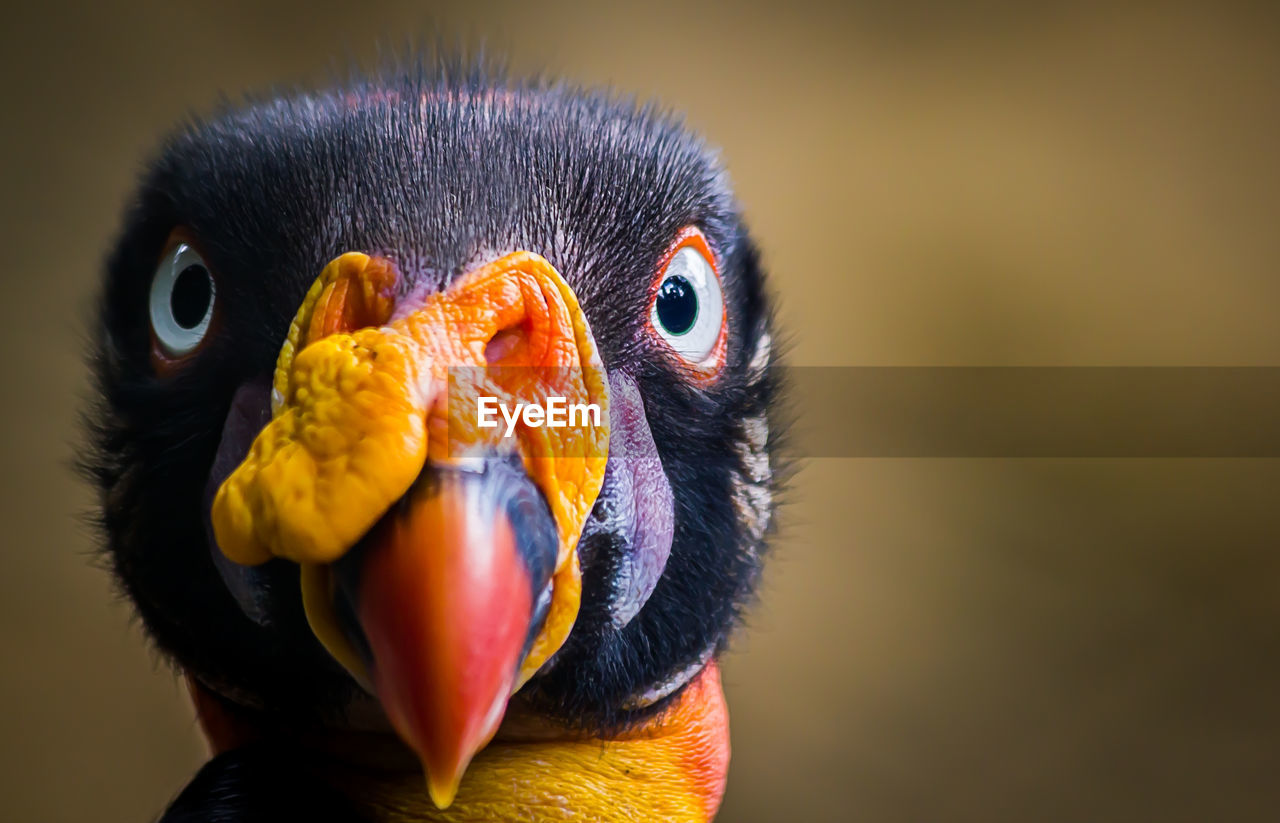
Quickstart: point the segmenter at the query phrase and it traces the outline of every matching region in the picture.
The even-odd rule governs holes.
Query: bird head
[[[100,398],[88,413],[94,444],[87,461],[100,488],[106,547],[115,573],[157,645],[204,691],[275,728],[386,729],[417,755],[436,805],[448,806],[472,758],[515,716],[602,736],[658,714],[721,649],[756,583],[775,483],[769,420],[776,392],[768,306],[755,250],[717,157],[668,114],[613,97],[440,67],[232,107],[174,132],[145,173],[106,269],[95,363]]]

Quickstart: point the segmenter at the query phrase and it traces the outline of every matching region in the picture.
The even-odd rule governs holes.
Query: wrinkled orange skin
[[[443,463],[473,454],[514,449],[546,498],[559,530],[559,546],[548,618],[520,669],[520,685],[560,647],[576,620],[581,584],[576,544],[602,484],[608,444],[607,380],[589,328],[573,293],[546,259],[529,252],[514,252],[467,275],[446,292],[429,295],[418,305],[395,305],[396,277],[388,262],[357,253],[345,254],[328,264],[296,315],[279,359],[274,380],[273,419],[256,438],[244,462],[224,481],[213,502],[212,519],[218,547],[234,562],[253,565],[278,556],[300,564],[314,585],[324,585],[314,568],[337,561],[411,487],[428,459]],[[475,396],[491,395],[511,405],[562,396],[570,403],[595,404],[601,408],[601,425],[560,428],[518,426],[514,443],[503,439],[504,427],[478,428]],[[485,348],[502,332],[498,363],[489,363]],[[321,598],[310,592],[308,609]]]

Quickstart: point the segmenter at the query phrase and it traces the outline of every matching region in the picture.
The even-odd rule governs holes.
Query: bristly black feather
[[[312,761],[305,750],[279,743],[258,743],[219,755],[203,766],[161,817],[158,823],[210,823],[215,820],[242,823],[277,823],[288,820],[305,820],[311,823],[353,823],[370,819],[327,779],[321,765]]]
[[[595,568],[584,568],[584,618],[552,668],[525,691],[535,706],[571,724],[610,728],[663,707],[630,711],[626,699],[722,648],[757,580],[775,477],[750,458],[753,448],[776,466],[776,352],[768,352],[771,318],[758,259],[716,154],[659,108],[551,83],[510,81],[482,65],[443,62],[355,81],[332,90],[251,101],[186,125],[167,139],[142,180],[106,269],[94,365],[101,400],[87,414],[93,448],[85,463],[100,489],[106,548],[117,576],[159,648],[203,682],[238,701],[299,721],[340,711],[356,687],[308,631],[297,593],[296,568],[277,560],[266,571],[279,585],[267,626],[248,619],[221,583],[206,543],[203,491],[235,387],[270,373],[293,313],[326,261],[353,249],[391,258],[411,283],[439,290],[470,267],[512,250],[529,249],[549,259],[579,297],[608,368],[626,370],[636,378],[677,506],[675,540],[667,569],[640,615],[619,632],[589,618]],[[644,332],[651,283],[659,257],[682,226],[699,225],[720,259],[730,329],[727,369],[711,386],[691,386]],[[150,365],[146,292],[166,238],[177,225],[188,229],[218,279],[217,335],[187,367],[159,378]],[[763,421],[769,439],[752,445],[751,421]],[[743,510],[746,488],[764,508],[753,517]]]

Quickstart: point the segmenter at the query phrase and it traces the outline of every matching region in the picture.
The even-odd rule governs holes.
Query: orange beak
[[[376,693],[395,729],[422,759],[431,796],[441,809],[451,803],[468,764],[496,733],[510,696],[563,644],[577,615],[581,582],[575,545],[602,484],[608,443],[607,381],[588,326],[571,290],[547,260],[518,251],[465,276],[448,291],[412,301],[388,262],[358,254],[343,255],[328,265],[300,308],[277,364],[272,419],[214,498],[212,517],[217,544],[230,559],[249,565],[280,556],[300,564],[304,606],[317,637],[356,678]],[[485,421],[480,398],[499,408],[542,406],[543,414]],[[584,413],[550,426],[545,412],[553,398]]]
[[[344,627],[350,637],[363,635],[374,688],[395,728],[423,760],[432,798],[441,806],[449,805],[470,759],[493,737],[515,684],[524,649],[542,623],[535,606],[549,584],[557,546],[554,521],[532,482],[496,460],[482,472],[446,471],[411,491],[403,510],[384,518],[351,564],[341,560],[335,571],[345,605],[356,620]]]

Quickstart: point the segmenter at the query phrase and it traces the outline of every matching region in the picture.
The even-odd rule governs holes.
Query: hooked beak
[[[420,756],[434,803],[447,808],[471,759],[495,735],[510,696],[560,648],[573,626],[581,595],[576,544],[603,482],[608,443],[608,385],[590,330],[571,290],[545,258],[519,251],[470,273],[444,293],[408,299],[390,263],[360,254],[346,254],[327,265],[297,314],[276,366],[272,419],[216,494],[211,512],[215,538],[224,555],[243,565],[284,557],[301,566],[303,602],[313,630],[332,655],[377,695],[397,732]],[[513,409],[519,403],[546,406],[549,399],[599,410],[559,427],[538,424],[535,417],[488,427],[479,413],[481,396]]]

